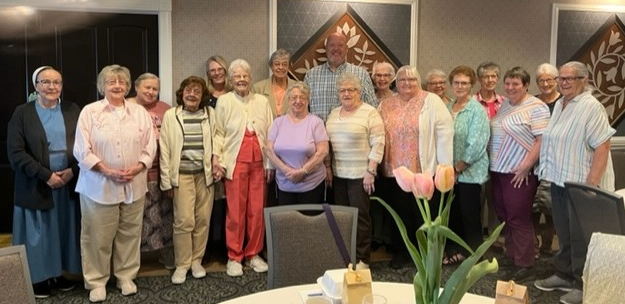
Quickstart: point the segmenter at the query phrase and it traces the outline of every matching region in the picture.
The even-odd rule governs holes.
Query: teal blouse
[[[454,117],[454,127],[453,152],[454,164],[461,160],[468,164],[468,167],[462,171],[458,179],[459,182],[467,183],[482,184],[488,180],[489,159],[488,158],[487,147],[490,136],[490,126],[488,116],[482,105],[472,96],[467,105]],[[451,113],[456,100],[452,100],[447,106]]]

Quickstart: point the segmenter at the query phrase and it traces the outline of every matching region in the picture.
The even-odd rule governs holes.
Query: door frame
[[[161,100],[169,101],[170,105],[174,95],[173,86],[172,35],[172,19],[171,15],[172,9],[172,0],[101,0],[79,1],[68,1],[58,2],[47,0],[3,0],[0,4],[0,17],[3,14],[20,14],[27,15],[35,10],[83,11],[90,12],[117,13],[147,14],[158,15],[159,74],[160,82],[160,92]]]

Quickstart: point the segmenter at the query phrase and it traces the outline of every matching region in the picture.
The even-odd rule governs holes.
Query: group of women
[[[159,78],[147,72],[135,80],[136,99],[126,99],[130,84],[130,72],[119,64],[104,67],[96,82],[103,98],[80,109],[73,103],[59,100],[63,84],[61,74],[47,65],[36,70],[32,76],[38,99],[17,107],[8,126],[8,156],[16,175],[16,187],[13,243],[26,245],[36,295],[48,297],[52,288],[67,290],[74,286],[63,277],[61,272],[82,273],[92,302],[104,301],[111,269],[124,296],[138,292],[134,281],[140,265],[140,251],[161,249],[163,262],[174,270],[171,283],[183,284],[190,269],[195,279],[207,275],[201,261],[205,253],[213,207],[219,200],[227,206],[224,223],[228,261],[227,275],[243,276],[243,261],[256,272],[267,272],[267,265],[260,255],[264,241],[263,209],[268,198],[275,197],[275,204],[323,203],[328,186],[333,188],[334,203],[358,207],[357,259],[366,265],[370,262],[372,223],[369,196],[375,193],[386,199],[401,216],[408,231],[415,231],[421,224],[414,196],[399,189],[392,170],[402,165],[415,172],[435,172],[437,164],[454,164],[457,181],[450,225],[473,249],[482,242],[481,207],[482,185],[490,178],[497,217],[506,224],[504,232],[509,263],[516,267],[515,279],[527,278],[534,263],[532,205],[538,184],[544,185],[543,196],[554,198],[553,218],[561,245],[557,267],[559,275],[539,284],[546,289],[578,287],[578,269],[569,269],[577,244],[568,233],[567,207],[561,194],[564,180],[582,181],[610,188],[609,138],[615,131],[607,125],[605,111],[587,91],[588,74],[579,62],[566,63],[559,71],[551,65],[541,65],[537,71],[537,83],[541,93],[536,97],[529,94],[530,74],[520,66],[508,70],[503,77],[507,98],[491,119],[472,91],[479,77],[469,66],[456,66],[448,77],[438,69],[427,74],[427,91],[421,88],[421,77],[415,67],[403,66],[396,73],[388,62],[375,65],[372,76],[380,103],[378,109],[361,101],[362,78],[346,72],[337,79],[339,106],[332,110],[325,122],[309,112],[310,89],[306,83],[288,80],[290,54],[278,49],[269,60],[272,76],[253,85],[250,65],[240,58],[229,64],[220,56],[212,56],[207,62],[208,82],[194,75],[184,79],[176,93],[176,108],[158,100]],[[455,264],[465,260],[467,250],[449,243],[444,264]],[[396,245],[393,263],[398,267],[409,261],[406,249]],[[566,110],[581,112],[580,102],[589,104],[586,120],[562,115]],[[581,129],[582,139],[570,139],[566,129]],[[448,79],[453,97],[446,97]],[[395,230],[393,244],[402,244]],[[167,259],[173,245],[173,262]],[[390,89],[394,79],[396,92]]]

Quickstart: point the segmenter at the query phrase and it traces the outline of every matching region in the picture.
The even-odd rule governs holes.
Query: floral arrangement
[[[487,260],[479,261],[483,255],[498,237],[504,224],[500,224],[486,240],[474,251],[456,234],[448,228],[450,208],[454,196],[453,189],[455,182],[455,173],[452,165],[438,165],[434,179],[428,171],[416,175],[404,166],[392,170],[401,189],[414,194],[424,223],[416,232],[417,246],[410,241],[404,224],[397,213],[384,201],[377,197],[371,197],[383,205],[392,215],[400,231],[403,240],[417,269],[413,282],[416,302],[418,304],[457,304],[472,285],[487,274],[498,272],[498,263],[494,257],[492,263]],[[443,290],[440,290],[445,243],[448,239],[455,242],[468,250],[469,255],[458,267],[447,281]],[[442,193],[437,218],[432,220],[431,212],[428,200],[433,197],[434,187]]]

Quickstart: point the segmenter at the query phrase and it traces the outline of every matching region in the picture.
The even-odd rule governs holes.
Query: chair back
[[[0,299],[0,304],[28,303],[35,304],[35,299],[24,245],[17,245],[0,249],[0,285],[2,289]]]
[[[314,283],[326,270],[346,267],[341,254],[336,244],[321,204],[303,204],[272,207],[264,208],[264,215],[267,239],[268,264],[267,289],[289,286]],[[356,240],[358,209],[353,207],[331,205],[332,210],[345,245],[349,252],[353,264],[356,253]]]
[[[582,183],[569,182],[565,182],[565,189],[572,203],[573,209],[582,230],[586,245],[590,242],[591,237],[594,232],[598,232],[621,235],[625,235],[625,208],[622,196],[615,193]]]
[[[594,233],[591,238],[583,271],[583,288],[584,292],[583,301],[584,304],[621,304],[625,295],[625,280],[623,280],[623,273],[625,273],[625,263],[623,263],[623,252],[625,252],[625,236],[599,233]]]

